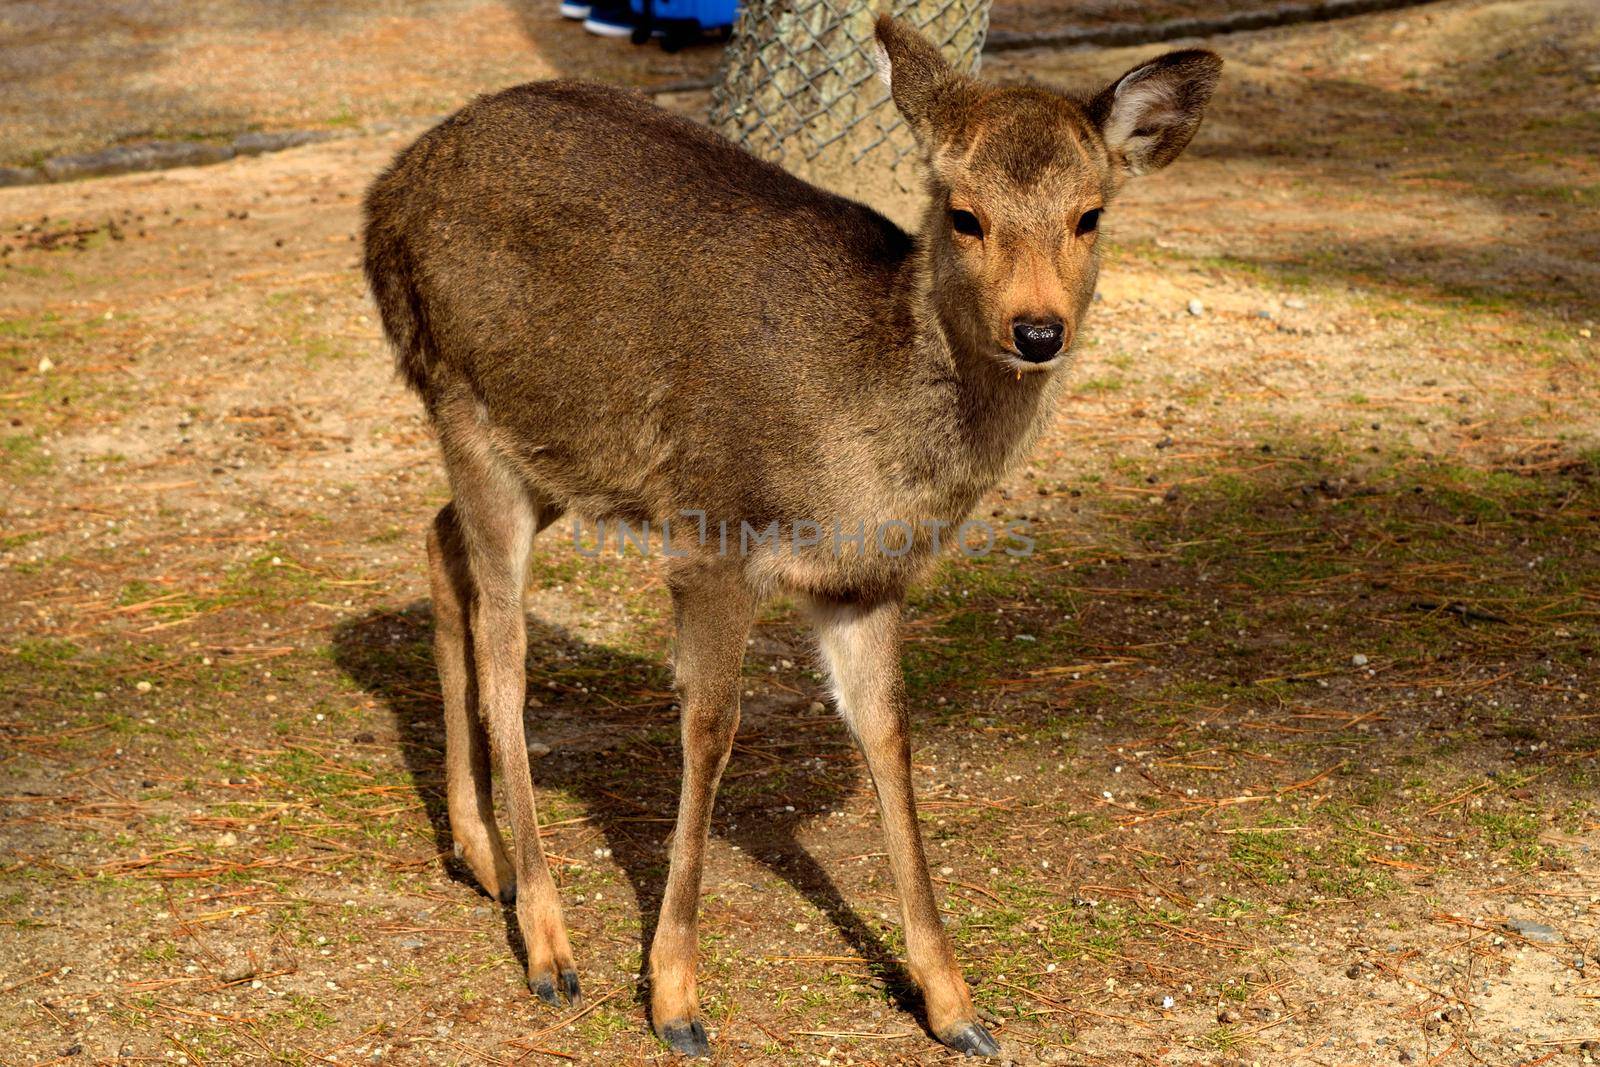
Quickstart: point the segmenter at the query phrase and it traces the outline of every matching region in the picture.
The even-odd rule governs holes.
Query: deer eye
[[[982,227],[976,215],[969,211],[958,209],[952,209],[950,213],[951,225],[956,232],[967,236],[982,239],[983,235]]]
[[[1085,212],[1080,218],[1076,227],[1077,236],[1085,236],[1096,231],[1100,220],[1102,209],[1096,208]]]

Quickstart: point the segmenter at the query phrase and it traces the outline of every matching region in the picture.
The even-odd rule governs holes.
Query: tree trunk
[[[743,147],[827,188],[870,202],[905,224],[914,208],[907,194],[920,188],[914,142],[877,76],[872,45],[876,7],[861,0],[746,0],[727,49],[719,83],[713,93],[710,125]],[[960,70],[976,71],[988,24],[989,0],[897,0],[892,11],[921,29]]]

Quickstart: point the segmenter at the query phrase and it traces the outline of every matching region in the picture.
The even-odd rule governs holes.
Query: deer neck
[[[938,268],[925,235],[908,262],[899,295],[903,313],[898,319],[912,323],[915,329],[904,387],[892,401],[900,407],[905,434],[897,444],[906,458],[901,469],[934,493],[969,499],[959,507],[967,509],[1026,455],[1053,408],[1063,370],[1017,373],[1001,363],[971,315],[963,312],[971,303]]]

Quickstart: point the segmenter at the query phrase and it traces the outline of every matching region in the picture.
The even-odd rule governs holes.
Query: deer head
[[[922,232],[932,276],[931,290],[942,326],[953,342],[1018,373],[1045,371],[1064,364],[1091,299],[1098,274],[1099,225],[1103,211],[1128,178],[1164,167],[1182,152],[1198,128],[1222,67],[1220,57],[1203,49],[1172,52],[1133,68],[1088,100],[1036,87],[1000,87],[956,72],[929,41],[901,21],[883,15],[876,26],[880,72],[922,152],[929,196]]]

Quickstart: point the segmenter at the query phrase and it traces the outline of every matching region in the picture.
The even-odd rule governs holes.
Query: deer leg
[[[528,987],[542,1000],[559,1007],[563,995],[576,1003],[581,991],[556,890],[540,843],[535,796],[524,733],[526,631],[523,592],[532,537],[554,509],[530,498],[527,489],[484,452],[449,450],[455,505],[467,548],[473,588],[470,610],[470,630],[480,709],[513,832],[512,856],[516,882],[516,916],[527,954]]]
[[[918,824],[911,780],[909,730],[900,660],[900,603],[888,602],[875,605],[817,604],[814,611],[822,659],[830,675],[839,710],[865,757],[875,786],[892,874],[899,893],[910,973],[922,991],[930,1030],[947,1046],[970,1055],[997,1056],[1000,1047],[979,1021],[936,904]]]
[[[683,774],[668,877],[650,957],[652,1023],[657,1033],[675,1052],[696,1057],[710,1054],[696,992],[697,920],[705,849],[716,789],[727,761],[739,718],[739,673],[754,608],[754,597],[731,567],[675,573],[672,581],[677,632],[676,679],[680,694]]]
[[[496,824],[491,793],[488,739],[479,712],[468,614],[472,600],[472,585],[466,550],[453,503],[440,510],[429,532],[427,546],[435,623],[434,646],[443,697],[446,734],[447,809],[456,855],[465,862],[486,894],[508,904],[515,897],[516,887],[512,868]]]

